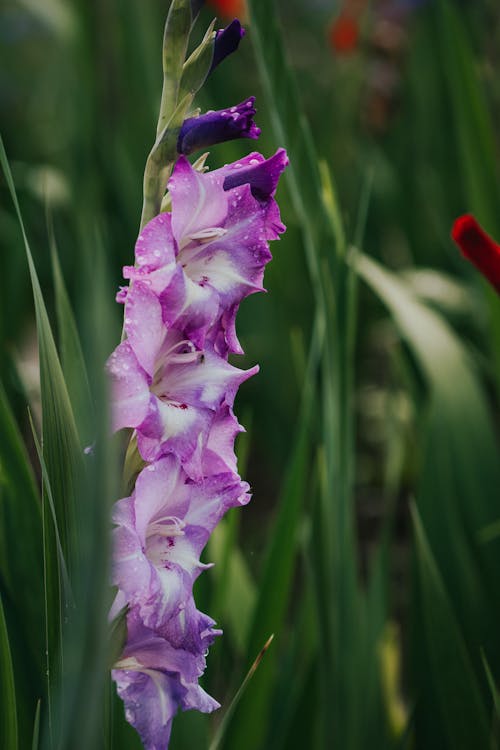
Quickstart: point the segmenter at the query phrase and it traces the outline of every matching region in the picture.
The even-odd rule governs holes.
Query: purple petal
[[[244,430],[239,424],[230,407],[224,404],[217,413],[211,427],[203,456],[203,472],[205,476],[210,476],[222,473],[230,472],[237,475],[237,461],[234,449],[234,443],[237,435]]]
[[[251,190],[253,195],[260,200],[266,201],[275,194],[279,178],[289,162],[285,149],[280,148],[273,156],[263,162],[256,153],[249,156],[248,165],[238,169],[236,165],[230,165],[227,169],[227,175],[224,180],[224,189],[229,190],[246,183],[250,184]]]
[[[204,348],[206,330],[213,324],[219,311],[219,301],[217,293],[211,286],[202,281],[198,283],[192,280],[179,263],[169,285],[161,291],[160,299],[162,306],[164,319],[170,325],[184,332],[189,339],[199,348]]]
[[[197,117],[186,118],[181,127],[177,143],[177,149],[179,153],[188,155],[198,150],[220,143],[242,137],[257,139],[260,134],[260,130],[253,121],[256,111],[254,105],[256,98],[252,96],[239,104],[227,109],[216,111],[210,111]]]
[[[173,237],[171,225],[171,213],[160,213],[145,226],[138,237],[135,248],[135,256],[138,266],[148,266],[149,270],[154,270],[174,262],[176,253],[175,246],[175,241]]]
[[[172,720],[177,711],[180,704],[187,692],[180,683],[176,675],[172,675],[159,670],[145,670],[139,662],[133,661],[133,657],[121,660],[119,668],[112,670],[112,677],[116,684],[117,692],[125,705],[125,719],[138,731],[144,746],[145,750],[167,750],[171,732]]]
[[[137,436],[139,452],[145,461],[153,461],[170,451],[176,455],[182,462],[185,470],[192,479],[199,479],[201,475],[201,464],[202,454],[213,418],[213,413],[210,409],[195,407],[172,400],[166,401],[153,397],[150,404],[150,412],[138,429]]]
[[[231,365],[224,359],[207,348],[202,352],[195,352],[193,357],[184,361],[178,361],[166,360],[161,377],[157,381],[153,390],[160,399],[168,398],[189,405],[217,410],[224,400],[231,406],[239,385],[250,377],[258,372],[258,367],[245,371]]]
[[[178,260],[183,265],[186,275],[198,285],[210,286],[218,292],[221,312],[240,302],[246,295],[262,290],[264,266],[272,257],[268,247],[265,228],[266,216],[266,208],[252,196],[249,186],[246,185],[231,192],[230,208],[222,232],[208,242],[200,243],[192,242],[179,253]]]
[[[189,161],[183,155],[178,159],[168,185],[172,200],[172,228],[174,236],[181,249],[181,243],[194,234],[212,228],[220,227],[224,221],[227,214],[228,204],[227,194],[222,190],[214,189],[212,177],[208,178],[210,173],[203,175],[192,168]]]
[[[127,602],[136,609],[145,626],[170,640],[176,646],[195,650],[200,648],[198,618],[192,595],[193,582],[207,565],[200,563],[199,557],[213,529],[228,509],[248,502],[248,485],[240,481],[238,475],[227,473],[205,479],[197,484],[189,483],[177,460],[169,455],[140,472],[133,495],[118,502],[114,510],[113,555],[112,580],[125,595]]]
[[[135,355],[128,341],[123,341],[115,350],[108,359],[107,368],[112,380],[112,427],[114,431],[127,427],[137,427],[147,416],[150,400],[150,395],[147,375],[139,364]]]
[[[234,19],[226,28],[217,31],[214,43],[214,50],[210,73],[229,55],[236,51],[242,38],[245,34],[245,30],[238,19]]]
[[[178,460],[172,455],[167,455],[144,469],[137,478],[135,488],[135,494],[141,498],[141,502],[135,503],[134,521],[136,530],[143,546],[146,542],[146,533],[148,524],[163,510],[168,510],[168,515],[183,518],[189,506],[189,485],[186,485],[186,477]]]
[[[129,289],[125,305],[125,329],[130,345],[143,369],[152,377],[155,371],[155,363],[165,337],[166,330],[163,322],[161,305],[157,297],[144,282],[135,281]]]
[[[195,709],[207,713],[219,708],[219,704],[206,693],[198,684],[198,680],[205,668],[205,660],[202,653],[195,655],[188,651],[174,648],[165,640],[152,634],[137,621],[133,612],[128,616],[129,643],[122,657],[115,665],[111,675],[116,684],[118,693],[125,703],[125,718],[138,732],[146,750],[166,750],[170,737],[172,720],[179,707],[183,710]],[[204,622],[200,619],[200,625],[205,626]]]

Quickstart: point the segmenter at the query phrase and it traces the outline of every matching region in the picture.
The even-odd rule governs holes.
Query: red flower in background
[[[246,5],[245,0],[208,0],[208,4],[214,8],[222,17],[233,18],[237,17],[241,19],[246,16]]]
[[[462,253],[482,274],[492,285],[500,295],[500,247],[482,228],[472,215],[467,214],[457,218],[454,223],[451,234]]]
[[[333,22],[328,31],[328,36],[330,44],[334,51],[338,54],[345,54],[354,51],[357,46],[359,34],[359,27],[356,19],[346,13],[342,13]]]

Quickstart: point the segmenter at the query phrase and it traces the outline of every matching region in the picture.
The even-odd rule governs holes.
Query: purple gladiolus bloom
[[[155,324],[162,319],[160,303],[144,284],[136,282],[128,295],[126,311],[130,321],[139,320],[141,315],[151,323],[151,329],[145,330],[144,338],[134,332],[133,323],[124,324],[129,338],[119,345],[109,360],[108,369],[114,384],[114,429],[128,427],[136,429],[139,452],[145,461],[153,461],[167,452],[173,452],[182,462],[190,477],[196,480],[201,477],[203,454],[213,422],[220,408],[231,407],[239,385],[258,371],[257,367],[247,371],[239,370],[209,348],[200,351],[173,329],[163,337],[155,335]],[[151,330],[151,341],[148,335]]]
[[[212,63],[209,74],[229,55],[236,51],[242,38],[245,34],[245,30],[238,19],[234,19],[228,26],[217,31],[214,43],[214,50]]]
[[[133,428],[133,439],[145,464],[136,479],[133,491],[114,505],[112,580],[118,591],[110,613],[111,619],[127,606],[127,644],[111,673],[125,705],[126,720],[137,729],[146,750],[167,750],[172,720],[178,709],[211,712],[219,706],[197,683],[205,668],[205,654],[219,632],[211,618],[197,609],[192,588],[200,573],[210,566],[199,559],[214,528],[230,508],[245,505],[250,499],[249,486],[239,478],[233,441],[242,430],[232,410],[238,386],[258,370],[258,366],[245,371],[228,363],[229,352],[242,353],[234,325],[239,303],[250,294],[263,290],[264,267],[271,258],[268,243],[285,231],[274,196],[280,174],[288,162],[283,148],[267,160],[258,152],[212,172],[199,172],[181,155],[168,182],[172,211],[155,216],[143,229],[135,245],[135,265],[123,268],[130,285],[119,290],[117,300],[124,305],[124,339],[110,356],[107,366],[113,385],[113,428]],[[251,110],[245,126],[248,137],[255,137],[253,97],[235,108],[233,122]],[[184,147],[190,149],[202,137],[195,132],[202,118],[192,118],[182,133]],[[207,113],[217,117],[199,126],[214,130],[221,113]]]
[[[211,619],[200,623],[200,639],[203,648],[197,653],[174,647],[166,640],[157,636],[145,627],[135,611],[131,610],[127,618],[128,641],[122,657],[115,664],[112,673],[118,693],[125,703],[125,715],[127,720],[140,734],[145,750],[165,750],[168,746],[173,718],[178,709],[186,710],[195,709],[208,714],[220,705],[197,684],[205,668],[205,652],[218,634],[210,628]]]
[[[190,154],[197,150],[227,141],[243,137],[257,139],[261,131],[253,121],[256,111],[254,105],[256,98],[252,96],[241,103],[228,109],[216,111],[210,111],[197,117],[188,118],[182,123],[177,143],[177,151],[181,154]]]
[[[136,266],[123,269],[125,277],[146,283],[161,302],[164,323],[183,331],[197,347],[202,348],[208,339],[218,354],[225,356],[228,352],[243,353],[235,332],[235,317],[242,298],[262,290],[264,267],[271,258],[267,242],[277,238],[285,229],[280,219],[278,207],[273,197],[279,176],[287,162],[286,153],[281,150],[268,160],[256,152],[238,162],[208,173],[197,172],[184,157],[179,158],[169,183],[173,214],[160,214],[145,227],[136,244]],[[252,181],[266,186],[267,192],[261,189],[259,200],[251,192]],[[223,188],[229,178],[240,184],[233,189]]]
[[[116,503],[113,519],[117,526],[114,532],[113,582],[125,596],[130,606],[136,608],[142,623],[157,635],[165,638],[176,647],[198,653],[201,647],[199,621],[207,618],[196,610],[192,592],[193,583],[201,572],[209,566],[200,562],[199,557],[213,530],[227,510],[247,503],[249,486],[236,475],[227,473],[208,478],[199,483],[192,483],[174,455],[167,455],[144,469],[139,475],[133,495]]]

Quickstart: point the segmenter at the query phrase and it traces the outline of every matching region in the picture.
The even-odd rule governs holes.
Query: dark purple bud
[[[226,28],[217,31],[214,43],[214,50],[212,63],[209,74],[229,55],[236,51],[242,38],[245,34],[245,30],[238,19],[234,19]]]
[[[270,197],[274,196],[280,176],[289,162],[285,149],[281,148],[269,159],[263,160],[256,157],[261,155],[251,155],[245,159],[245,165],[238,168],[233,165],[231,171],[224,179],[223,187],[226,191],[244,184],[249,184],[254,197],[260,200],[267,201]]]
[[[204,148],[220,143],[242,137],[257,139],[260,134],[260,130],[253,121],[256,111],[254,105],[256,98],[252,96],[241,103],[228,109],[216,111],[210,111],[197,117],[187,118],[181,126],[177,143],[177,149],[179,153],[187,155]]]

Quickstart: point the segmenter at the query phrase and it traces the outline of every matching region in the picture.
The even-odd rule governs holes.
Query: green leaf
[[[40,723],[40,715],[41,703],[40,699],[37,703],[34,722],[32,744],[32,750],[39,750],[39,745]]]
[[[424,528],[417,510],[413,506],[412,511],[416,542],[419,581],[422,598],[422,617],[425,629],[425,637],[428,644],[440,715],[448,738],[449,747],[455,750],[468,750],[472,747],[488,748],[489,744],[489,733],[487,713],[474,671],[471,665],[461,632],[427,539]]]
[[[391,311],[394,322],[407,342],[428,388],[428,405],[425,422],[426,436],[419,493],[419,508],[441,569],[450,572],[444,577],[448,585],[454,580],[450,595],[461,594],[464,620],[469,618],[471,601],[478,601],[485,584],[493,588],[498,566],[498,545],[481,545],[478,539],[482,530],[497,519],[496,487],[500,485],[500,470],[497,459],[497,442],[492,428],[489,409],[479,383],[478,374],[465,348],[441,316],[421,303],[404,281],[365,255],[357,254],[352,259],[355,269]],[[474,558],[480,559],[489,575],[480,582],[477,562]],[[438,497],[440,512],[436,512]],[[441,557],[437,545],[443,550]]]
[[[319,316],[314,330],[304,382],[301,410],[293,448],[279,501],[276,520],[270,536],[264,568],[259,582],[258,591],[247,647],[247,665],[251,664],[262,643],[274,632],[277,647],[283,634],[286,613],[293,577],[298,546],[302,506],[306,492],[309,458],[309,439],[313,414],[314,376],[317,370],[322,347],[324,330]],[[261,742],[267,726],[267,718],[271,709],[272,692],[275,684],[277,665],[277,649],[273,649],[259,669],[248,688],[244,699],[237,708],[225,732],[224,747],[253,748]]]
[[[95,417],[86,366],[72,308],[66,288],[58,256],[53,227],[50,222],[49,227],[49,235],[57,317],[59,347],[62,367],[82,444],[87,445],[92,442],[94,429]]]
[[[76,537],[74,499],[75,479],[81,453],[75,421],[68,393],[37,274],[28,241],[10,169],[2,140],[0,138],[0,160],[14,205],[23,239],[32,285],[38,334],[40,363],[40,376],[43,422],[43,444],[44,456],[54,495],[55,508],[61,532],[61,545],[67,560],[70,547],[76,549]]]
[[[109,384],[104,364],[118,337],[118,328],[115,324],[113,287],[107,277],[104,248],[98,237],[86,234],[82,239],[82,257],[85,267],[81,270],[82,288],[92,288],[92,305],[88,305],[82,319],[82,338],[90,370],[93,374],[92,394],[96,405],[96,419],[94,427],[95,445],[85,456],[82,478],[76,489],[76,502],[80,553],[72,575],[72,586],[75,603],[75,613],[70,613],[68,627],[64,627],[64,670],[54,705],[54,711],[61,720],[60,747],[64,750],[77,750],[100,746],[104,723],[105,692],[109,670],[109,629],[107,620],[112,598],[108,575],[110,560],[110,527],[111,505],[119,496],[120,467],[119,462],[120,436],[111,440],[109,415],[110,403]]]
[[[266,95],[276,143],[286,148],[290,161],[285,177],[290,193],[297,222],[303,234],[305,252],[314,293],[318,302],[322,295],[322,269],[319,257],[327,257],[335,266],[336,252],[341,249],[336,246],[336,236],[324,205],[320,171],[312,133],[301,108],[296,83],[289,66],[281,32],[281,24],[275,9],[276,3],[270,3],[266,0],[249,0],[248,4],[252,31],[252,42],[255,49],[255,58]],[[334,190],[331,195],[334,201]]]
[[[29,460],[3,388],[0,382],[0,593],[3,597],[5,615],[9,623],[15,623],[15,628],[10,635],[10,646],[15,667],[19,728],[19,742],[23,747],[29,740],[29,727],[34,703],[44,692],[45,661],[43,564],[41,503]]]
[[[230,720],[246,689],[250,681],[259,667],[259,666],[274,638],[272,634],[260,650],[233,699],[228,707],[224,716],[218,727],[214,738],[210,745],[209,750],[218,750],[227,730]]]
[[[193,52],[184,64],[183,69],[179,92],[180,101],[188,93],[194,96],[202,86],[206,79],[210,70],[213,58],[214,42],[215,37],[214,32],[215,18],[210,25],[201,43]]]
[[[141,218],[141,229],[160,212],[167,182],[177,155],[176,145],[179,131],[193,100],[193,94],[186,94],[177,106],[174,112],[162,131],[158,135],[146,163],[143,186],[143,206]]]
[[[65,610],[73,606],[73,597],[69,578],[67,565],[62,547],[53,494],[47,469],[39,439],[38,438],[35,427],[30,414],[30,422],[35,446],[42,471],[42,480],[45,491],[45,497],[47,498],[52,522],[52,530],[55,539],[58,563],[58,577],[62,586],[63,601],[62,603]]]
[[[40,499],[29,460],[3,388],[0,381],[0,580],[15,608],[16,618],[20,624],[20,629],[25,632],[25,648],[38,667],[42,669],[43,637],[43,582],[41,566],[42,556],[42,532]],[[23,546],[23,553],[19,554],[19,539],[30,541]]]
[[[493,703],[495,718],[497,722],[500,720],[500,694],[494,680],[492,672],[484,653],[481,654],[484,669],[488,683]]]
[[[47,683],[49,694],[52,688],[54,675],[62,672],[63,655],[61,645],[62,625],[65,614],[61,611],[62,601],[60,586],[59,544],[54,532],[55,525],[59,531],[61,552],[68,565],[70,576],[72,564],[79,558],[79,535],[77,530],[75,501],[82,456],[74,416],[36,270],[27,237],[10,169],[2,140],[0,138],[0,160],[19,223],[28,264],[34,298],[39,350],[42,412],[42,434],[43,458],[52,493],[55,516],[54,525],[48,505],[43,503],[43,550],[45,589]],[[51,731],[58,732],[58,726],[52,724],[51,703],[49,698],[48,707],[48,719]]]
[[[188,44],[192,21],[190,0],[172,0],[164,29],[163,48],[163,86],[157,130],[157,135],[163,131],[177,105],[179,97],[179,91]]]
[[[466,203],[465,210],[472,212],[493,236],[500,237],[500,222],[498,218],[498,205],[500,188],[495,130],[485,94],[477,70],[478,66],[472,48],[463,14],[447,0],[439,0],[435,10],[438,22],[439,37],[442,42],[442,62],[445,72],[445,81],[447,86],[457,149],[457,162],[462,174]],[[485,281],[483,288],[490,314],[491,354],[496,366],[497,389],[500,394],[500,299]]]
[[[500,610],[497,594],[497,579],[500,560],[498,543],[481,544],[481,531],[497,517],[497,489],[500,484],[497,444],[487,403],[474,365],[462,343],[439,314],[425,306],[402,279],[365,255],[358,254],[351,259],[356,270],[386,305],[410,350],[411,358],[425,386],[424,408],[419,408],[419,428],[422,435],[417,503],[419,514],[456,618],[456,625],[477,683],[482,672],[479,656],[481,647],[496,671],[498,667],[498,622]],[[429,619],[426,638],[415,637],[412,649],[415,685],[420,694],[416,709],[416,721],[421,741],[433,747],[445,742],[432,718],[436,699],[455,689],[449,672],[432,668],[432,680],[428,672],[437,662],[433,640],[442,634],[431,631],[431,626],[440,624]],[[416,596],[414,634],[418,635],[424,613]]]
[[[109,644],[108,648],[109,656],[109,668],[111,669],[122,653],[127,639],[127,614],[130,606],[127,603],[120,611],[113,620],[109,629]]]
[[[2,708],[0,715],[0,747],[10,750],[17,750],[18,746],[18,735],[17,718],[16,697],[14,675],[9,638],[5,618],[1,595],[0,597],[0,661],[1,665],[0,674],[0,697]]]
[[[257,589],[241,552],[236,543],[237,519],[236,511],[220,522],[210,537],[208,549],[208,557],[214,564],[215,589],[211,611],[214,618],[223,622],[227,623],[227,628],[238,650],[243,653],[247,643],[248,633],[257,596]]]

